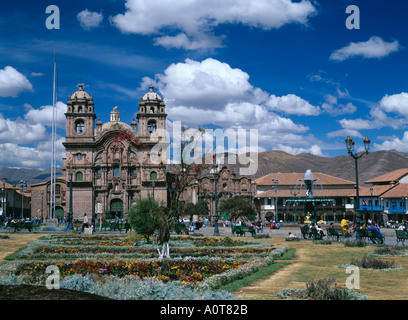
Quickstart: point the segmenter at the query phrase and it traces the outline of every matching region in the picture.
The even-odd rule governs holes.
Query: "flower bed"
[[[202,281],[203,279],[228,270],[237,268],[246,263],[243,261],[239,262],[233,261],[215,260],[211,261],[205,260],[191,260],[183,261],[179,259],[171,259],[173,260],[155,261],[130,261],[126,260],[118,261],[81,261],[55,263],[59,270],[61,278],[74,275],[108,275],[117,277],[132,276],[136,276],[142,279],[151,277],[156,278],[164,282],[171,281],[194,282]],[[16,276],[22,276],[35,282],[43,279],[46,274],[46,268],[50,265],[42,262],[34,262],[30,263],[24,263],[19,265],[16,271]]]
[[[340,267],[356,266],[363,269],[374,270],[388,271],[402,269],[402,267],[400,266],[396,266],[393,261],[384,260],[374,257],[367,255],[360,259],[352,259],[350,264],[341,264]]]
[[[183,239],[175,237],[170,240],[171,259],[158,260],[157,246],[150,244],[134,245],[134,242],[126,243],[127,238],[118,236],[112,237],[59,236],[53,235],[39,241],[31,242],[28,247],[13,256],[14,261],[10,263],[7,268],[9,276],[17,278],[24,283],[37,284],[43,284],[47,277],[46,268],[51,265],[57,266],[60,272],[61,281],[76,276],[91,279],[101,285],[108,279],[127,279],[131,282],[155,280],[165,284],[173,283],[190,286],[201,292],[208,292],[215,290],[232,281],[241,279],[273,263],[276,256],[282,256],[286,250],[286,246],[277,248],[267,242],[259,241],[240,241],[229,238],[203,238],[183,237]]]
[[[48,259],[52,258],[59,259],[110,259],[121,258],[132,259],[153,257],[157,256],[157,246],[150,244],[139,245],[135,246],[133,242],[128,242],[126,237],[116,238],[111,240],[103,239],[100,237],[84,237],[70,238],[63,236],[57,239],[55,236],[45,240],[39,241],[32,243],[24,250],[18,254],[18,259]],[[254,255],[259,255],[264,257],[268,255],[280,254],[276,249],[268,243],[260,241],[243,241],[233,240],[229,237],[221,238],[203,238],[198,239],[191,237],[172,237],[170,244],[170,253],[172,257],[183,257],[187,256],[196,257],[207,256],[216,257],[229,256],[233,255],[239,258],[249,258]]]

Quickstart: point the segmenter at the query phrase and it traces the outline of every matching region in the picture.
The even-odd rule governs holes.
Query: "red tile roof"
[[[300,180],[304,179],[305,173],[283,173],[277,172],[279,173],[271,173],[262,177],[257,179],[255,182],[258,186],[270,186],[274,185],[271,179],[279,179],[278,188],[280,184],[281,185],[291,186],[295,186],[302,183]],[[335,186],[335,185],[340,186],[340,185],[345,186],[354,186],[355,182],[350,181],[331,176],[323,173],[316,173],[312,172],[314,179],[320,179],[320,182],[315,182],[319,185],[322,184],[323,188],[330,185]]]
[[[368,184],[383,183],[394,183],[398,181],[405,176],[408,175],[408,168],[402,168],[404,169],[399,169],[371,179],[364,182]]]

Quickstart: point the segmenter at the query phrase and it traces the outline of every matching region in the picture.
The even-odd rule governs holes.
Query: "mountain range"
[[[294,172],[305,172],[309,169],[313,172],[320,172],[350,181],[355,181],[355,160],[349,155],[345,155],[332,158],[323,157],[305,153],[294,155],[286,153],[282,151],[266,151],[258,154],[258,171],[250,178],[255,179],[273,172],[289,173]],[[361,157],[358,161],[359,181],[361,186],[364,186],[364,181],[401,168],[408,168],[408,153],[399,152],[395,150],[383,150],[381,151],[371,152]],[[43,170],[20,168],[22,169],[10,168],[2,168],[0,171],[0,178],[5,177],[7,182],[12,184],[24,180],[29,184],[39,183],[50,179],[50,169]],[[229,165],[235,171],[241,165]],[[57,170],[57,176],[62,175],[62,171],[59,167]],[[228,158],[232,155],[226,155],[224,163],[228,163]]]

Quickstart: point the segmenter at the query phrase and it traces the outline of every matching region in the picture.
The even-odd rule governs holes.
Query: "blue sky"
[[[109,113],[115,105],[121,113],[121,121],[130,123],[137,111],[139,99],[153,83],[157,92],[165,98],[170,129],[173,120],[190,127],[258,129],[258,151],[281,150],[294,154],[304,152],[331,157],[346,154],[344,139],[349,135],[356,139],[356,148],[362,148],[364,136],[370,136],[372,151],[392,149],[408,153],[408,35],[408,5],[405,1],[287,0],[189,0],[169,1],[165,0],[35,1],[17,0],[1,4],[0,14],[0,167],[48,168],[51,160],[50,135],[54,49],[57,54],[58,82],[58,159],[62,158],[65,132],[64,115],[68,95],[76,91],[78,83],[84,82],[86,91],[94,97],[96,115],[104,122],[109,121]],[[57,5],[60,15],[60,29],[47,29],[45,21],[51,15],[45,12],[48,5]],[[359,8],[359,29],[347,29],[345,20],[352,14],[345,11],[350,4]]]

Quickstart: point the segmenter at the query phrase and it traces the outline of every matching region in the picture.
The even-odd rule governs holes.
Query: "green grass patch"
[[[292,260],[294,257],[296,250],[295,248],[290,248],[288,249],[287,249],[285,253],[281,256],[283,257],[276,257],[275,260]]]
[[[25,247],[22,247],[17,250],[13,253],[9,255],[4,258],[5,261],[14,260],[18,258],[18,256],[19,252],[23,251],[23,250],[28,247],[27,246],[23,246]]]

